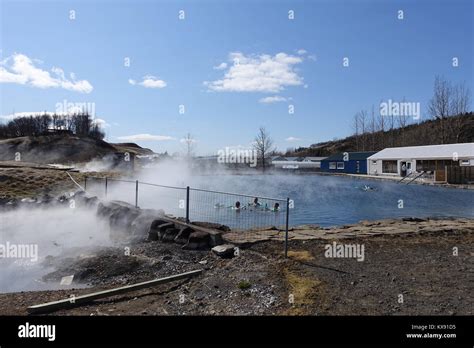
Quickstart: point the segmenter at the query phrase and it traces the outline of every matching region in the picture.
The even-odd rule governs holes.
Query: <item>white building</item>
[[[321,160],[327,157],[290,157],[279,156],[272,158],[272,164],[275,168],[280,169],[320,169],[321,165]]]
[[[447,167],[474,167],[474,143],[462,143],[458,144],[433,145],[387,148],[367,158],[368,175],[378,175],[399,176],[403,177],[415,173],[420,173],[424,172],[433,176],[434,181],[447,181]],[[470,173],[474,168],[470,168]]]

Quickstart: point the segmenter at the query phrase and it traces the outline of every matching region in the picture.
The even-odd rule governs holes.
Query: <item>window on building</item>
[[[329,165],[329,169],[336,169],[336,162],[330,162]]]
[[[375,160],[373,160],[372,163],[373,165],[377,165],[377,161]]]
[[[344,162],[337,162],[337,169],[340,170],[344,169]]]
[[[468,160],[461,160],[460,163],[460,165],[464,165],[463,166],[471,164],[470,163],[470,161]]]
[[[397,168],[397,161],[395,160],[391,160],[387,161],[382,161],[382,172],[385,173],[394,173],[394,174],[398,173]]]
[[[436,161],[432,160],[417,160],[416,163],[416,170],[417,172],[428,171],[434,171],[436,168]]]

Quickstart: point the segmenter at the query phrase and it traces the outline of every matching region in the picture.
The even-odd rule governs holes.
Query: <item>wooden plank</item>
[[[171,276],[121,287],[97,292],[57,301],[31,306],[27,308],[29,313],[44,313],[54,311],[60,309],[77,306],[81,304],[87,303],[97,299],[113,296],[150,287],[178,280],[196,276],[201,274],[204,270],[200,269]]]

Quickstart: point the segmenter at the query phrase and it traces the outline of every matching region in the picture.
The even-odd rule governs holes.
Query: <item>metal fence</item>
[[[285,231],[285,255],[287,251],[290,199],[274,198],[192,188],[188,186],[181,187],[161,185],[132,180],[86,176],[84,184],[85,190],[105,199],[125,201],[143,209],[162,209],[168,215],[185,218],[187,222],[209,222],[227,225],[234,231],[248,232],[255,229],[274,227]]]

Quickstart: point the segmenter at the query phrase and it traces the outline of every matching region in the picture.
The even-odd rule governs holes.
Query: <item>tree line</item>
[[[456,143],[460,142],[469,120],[468,114],[470,105],[470,91],[465,83],[453,84],[441,76],[436,76],[433,91],[433,96],[429,101],[427,110],[428,120],[435,120],[429,134],[410,134],[418,139],[419,145]],[[386,147],[407,146],[413,143],[413,139],[408,139],[407,127],[420,119],[421,113],[415,117],[400,112],[393,114],[385,115],[381,113],[376,114],[373,105],[370,115],[366,110],[362,110],[354,115],[352,124],[356,151],[376,151]],[[403,99],[397,106],[411,105]]]
[[[27,136],[36,136],[52,134],[64,132],[80,136],[88,137],[101,140],[106,136],[98,123],[94,121],[92,117],[87,113],[70,114],[66,115],[50,114],[45,113],[41,115],[16,117],[5,124],[0,124],[0,138],[11,138]]]
[[[302,147],[295,149],[288,149],[286,154],[300,156],[324,156],[343,151],[379,151],[388,147],[400,147],[470,142],[474,142],[474,115],[470,110],[470,91],[465,83],[454,84],[440,76],[436,76],[433,88],[433,95],[428,104],[425,120],[420,122],[418,118],[403,113],[384,115],[372,105],[370,112],[365,109],[361,110],[354,115],[352,121],[352,135],[343,139],[314,144],[309,147]],[[406,102],[404,98],[400,103],[404,106]]]

